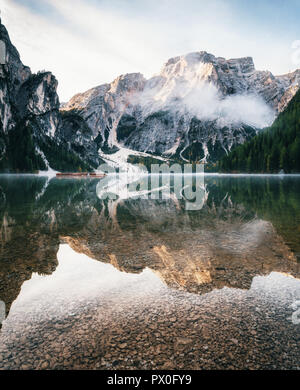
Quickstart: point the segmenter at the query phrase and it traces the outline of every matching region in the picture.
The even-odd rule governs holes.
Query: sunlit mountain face
[[[216,163],[237,146],[251,139],[262,129],[271,125],[280,112],[284,111],[299,89],[300,81],[300,70],[276,77],[269,71],[256,70],[253,59],[249,57],[226,59],[201,50],[171,58],[162,67],[161,72],[148,79],[140,73],[128,73],[76,95],[61,106],[57,91],[58,81],[51,71],[40,71],[36,74],[23,64],[16,48],[10,39],[9,33],[0,20],[0,144],[0,172],[34,172],[39,170],[58,171],[91,171],[97,169],[104,161],[124,168],[134,158],[142,161],[153,157],[170,161]]]
[[[2,325],[0,336],[0,368],[7,368],[255,368],[299,368],[298,304],[300,300],[299,234],[300,218],[300,179],[296,177],[239,177],[205,176],[198,184],[201,199],[196,209],[187,209],[186,199],[177,199],[172,180],[166,197],[166,186],[160,188],[160,196],[153,200],[150,194],[136,187],[135,192],[124,191],[124,178],[119,184],[97,179],[64,179],[5,175],[0,177],[0,216],[1,220],[0,271],[0,318]],[[110,199],[102,199],[103,188],[109,188],[116,195]]]

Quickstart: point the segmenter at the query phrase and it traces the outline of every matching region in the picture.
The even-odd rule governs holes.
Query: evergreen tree
[[[226,172],[242,172],[265,173],[275,173],[283,170],[287,173],[296,172],[300,172],[300,89],[289,104],[285,111],[280,114],[271,127],[263,130],[257,135],[249,141],[235,148],[226,156],[221,159],[218,164],[219,171]]]

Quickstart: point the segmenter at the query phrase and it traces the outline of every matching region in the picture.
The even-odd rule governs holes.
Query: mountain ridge
[[[88,150],[76,151],[76,145],[72,145],[72,138],[65,139],[63,128],[64,122],[59,111],[59,98],[56,91],[58,82],[52,72],[44,71],[33,74],[28,66],[23,65],[17,50],[10,40],[7,30],[0,20],[0,39],[5,45],[5,53],[4,63],[0,65],[0,171],[9,172],[28,172],[51,169],[62,170],[92,169],[98,165],[100,160],[97,151],[96,145],[90,144]]]
[[[0,39],[6,46],[5,64],[0,64],[0,171],[11,172],[29,172],[48,169],[61,170],[94,170],[103,162],[123,163],[128,165],[129,156],[156,157],[184,162],[216,162],[235,147],[254,137],[259,129],[271,124],[279,113],[283,111],[299,89],[300,81],[300,70],[281,76],[273,76],[271,72],[255,70],[253,59],[249,57],[227,60],[202,51],[172,58],[165,63],[160,73],[147,80],[140,72],[118,76],[113,82],[104,84],[75,95],[69,102],[60,105],[57,93],[57,81],[53,73],[44,71],[34,74],[22,63],[18,52],[11,42],[7,31],[0,20]]]
[[[177,157],[183,160],[198,159],[215,161],[223,154],[227,153],[236,145],[244,142],[254,136],[257,130],[271,123],[279,112],[283,111],[300,86],[300,70],[281,76],[273,76],[271,72],[255,70],[253,59],[249,57],[227,60],[221,57],[216,57],[206,52],[196,52],[168,59],[160,73],[147,80],[139,73],[121,75],[110,84],[104,84],[75,95],[60,109],[64,111],[74,110],[86,120],[99,142],[99,147],[123,147],[152,154]],[[248,122],[251,115],[246,112],[251,104],[253,117],[260,115],[254,123]],[[237,102],[242,109],[238,112],[235,108]]]

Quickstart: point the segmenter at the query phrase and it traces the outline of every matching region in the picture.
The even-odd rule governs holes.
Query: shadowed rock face
[[[299,277],[300,268],[295,256],[276,232],[271,222],[264,221],[254,212],[239,202],[234,202],[228,192],[231,188],[233,196],[236,191],[229,186],[222,188],[216,188],[215,183],[210,181],[206,184],[207,200],[200,211],[187,212],[182,203],[171,200],[148,200],[100,201],[95,194],[98,180],[48,179],[35,177],[14,179],[2,177],[0,181],[2,200],[0,210],[1,225],[0,268],[0,300],[5,301],[7,314],[12,303],[17,297],[24,281],[30,279],[33,272],[41,274],[51,274],[57,266],[56,256],[60,242],[68,243],[75,251],[105,263],[110,263],[122,272],[139,273],[147,267],[154,271],[169,287],[200,294],[225,287],[249,289],[253,278],[258,275],[268,275],[272,270]]]
[[[7,31],[0,21],[0,40],[5,43],[6,51],[5,64],[0,65],[0,109],[1,115],[0,119],[2,134],[7,135],[9,131],[13,130],[20,121],[27,122],[27,125],[32,125],[36,136],[38,136],[38,132],[42,127],[42,132],[41,136],[44,134],[50,137],[54,137],[55,131],[59,121],[59,100],[56,93],[57,81],[53,75],[49,72],[42,72],[38,74],[32,74],[29,67],[23,65],[18,52],[11,42]]]
[[[249,218],[245,209],[241,208],[238,215],[236,209],[224,210],[222,217],[227,216],[228,220],[222,220],[218,214],[206,207],[197,222],[180,212],[171,204],[150,206],[159,217],[159,222],[156,226],[151,220],[147,220],[147,212],[143,214],[143,209],[148,210],[148,206],[146,201],[140,210],[140,214],[136,214],[136,207],[133,216],[144,223],[138,223],[134,230],[122,229],[121,224],[113,229],[108,229],[109,237],[106,230],[99,231],[96,227],[112,222],[94,215],[94,223],[76,235],[60,237],[63,241],[67,243],[76,251],[103,262],[109,262],[121,271],[134,273],[140,272],[147,267],[151,269],[170,287],[201,294],[209,292],[216,288],[229,287],[249,289],[251,285],[253,277],[259,275],[267,275],[273,271],[289,273],[297,277],[300,271],[295,257],[276,233],[271,223],[255,218]],[[120,207],[119,212],[130,216],[131,206],[125,204]],[[116,219],[119,220],[117,211]]]
[[[112,152],[124,147],[133,150],[186,161],[216,161],[235,146],[248,140],[256,134],[257,129],[270,125],[278,113],[284,110],[299,88],[300,71],[276,77],[267,71],[256,71],[251,57],[227,60],[202,51],[173,58],[166,63],[159,74],[147,80],[139,73],[121,75],[109,84],[105,84],[76,95],[59,109],[59,100],[56,92],[57,81],[50,71],[32,74],[29,67],[23,65],[18,52],[11,42],[5,27],[0,23],[0,39],[5,45],[5,63],[0,65],[0,169],[6,171],[24,170],[29,171],[50,168],[57,170],[78,170],[81,162],[85,169],[96,168],[103,162],[98,153],[99,147],[103,153]],[[30,163],[14,162],[20,144],[25,144],[25,139],[31,147],[31,153],[25,151],[24,160],[30,159],[34,166],[30,169]],[[12,132],[17,132],[16,139],[21,141],[11,141]],[[12,148],[13,157],[9,152]]]
[[[89,139],[89,143],[86,147],[86,135],[90,130],[85,123],[78,123],[73,127],[74,119],[72,115],[61,117],[59,110],[60,102],[56,91],[58,83],[52,72],[44,71],[33,74],[29,67],[23,65],[18,52],[11,42],[6,28],[2,25],[0,19],[0,40],[5,46],[5,61],[0,66],[0,170],[12,171],[16,169],[14,165],[8,152],[9,148],[15,149],[14,153],[18,153],[19,144],[10,144],[13,135],[17,132],[20,144],[26,142],[25,131],[30,135],[35,154],[41,156],[47,168],[51,149],[64,150],[64,154],[68,150],[85,159],[86,163],[96,168],[100,162],[97,150],[96,144]],[[45,169],[42,162],[33,168]],[[32,154],[23,156],[33,159]],[[79,130],[81,136],[77,135]],[[22,169],[19,165],[17,169]]]

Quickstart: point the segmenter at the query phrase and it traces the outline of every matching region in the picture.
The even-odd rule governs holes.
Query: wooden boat
[[[93,178],[102,178],[106,176],[106,174],[102,173],[91,173],[87,176]]]

